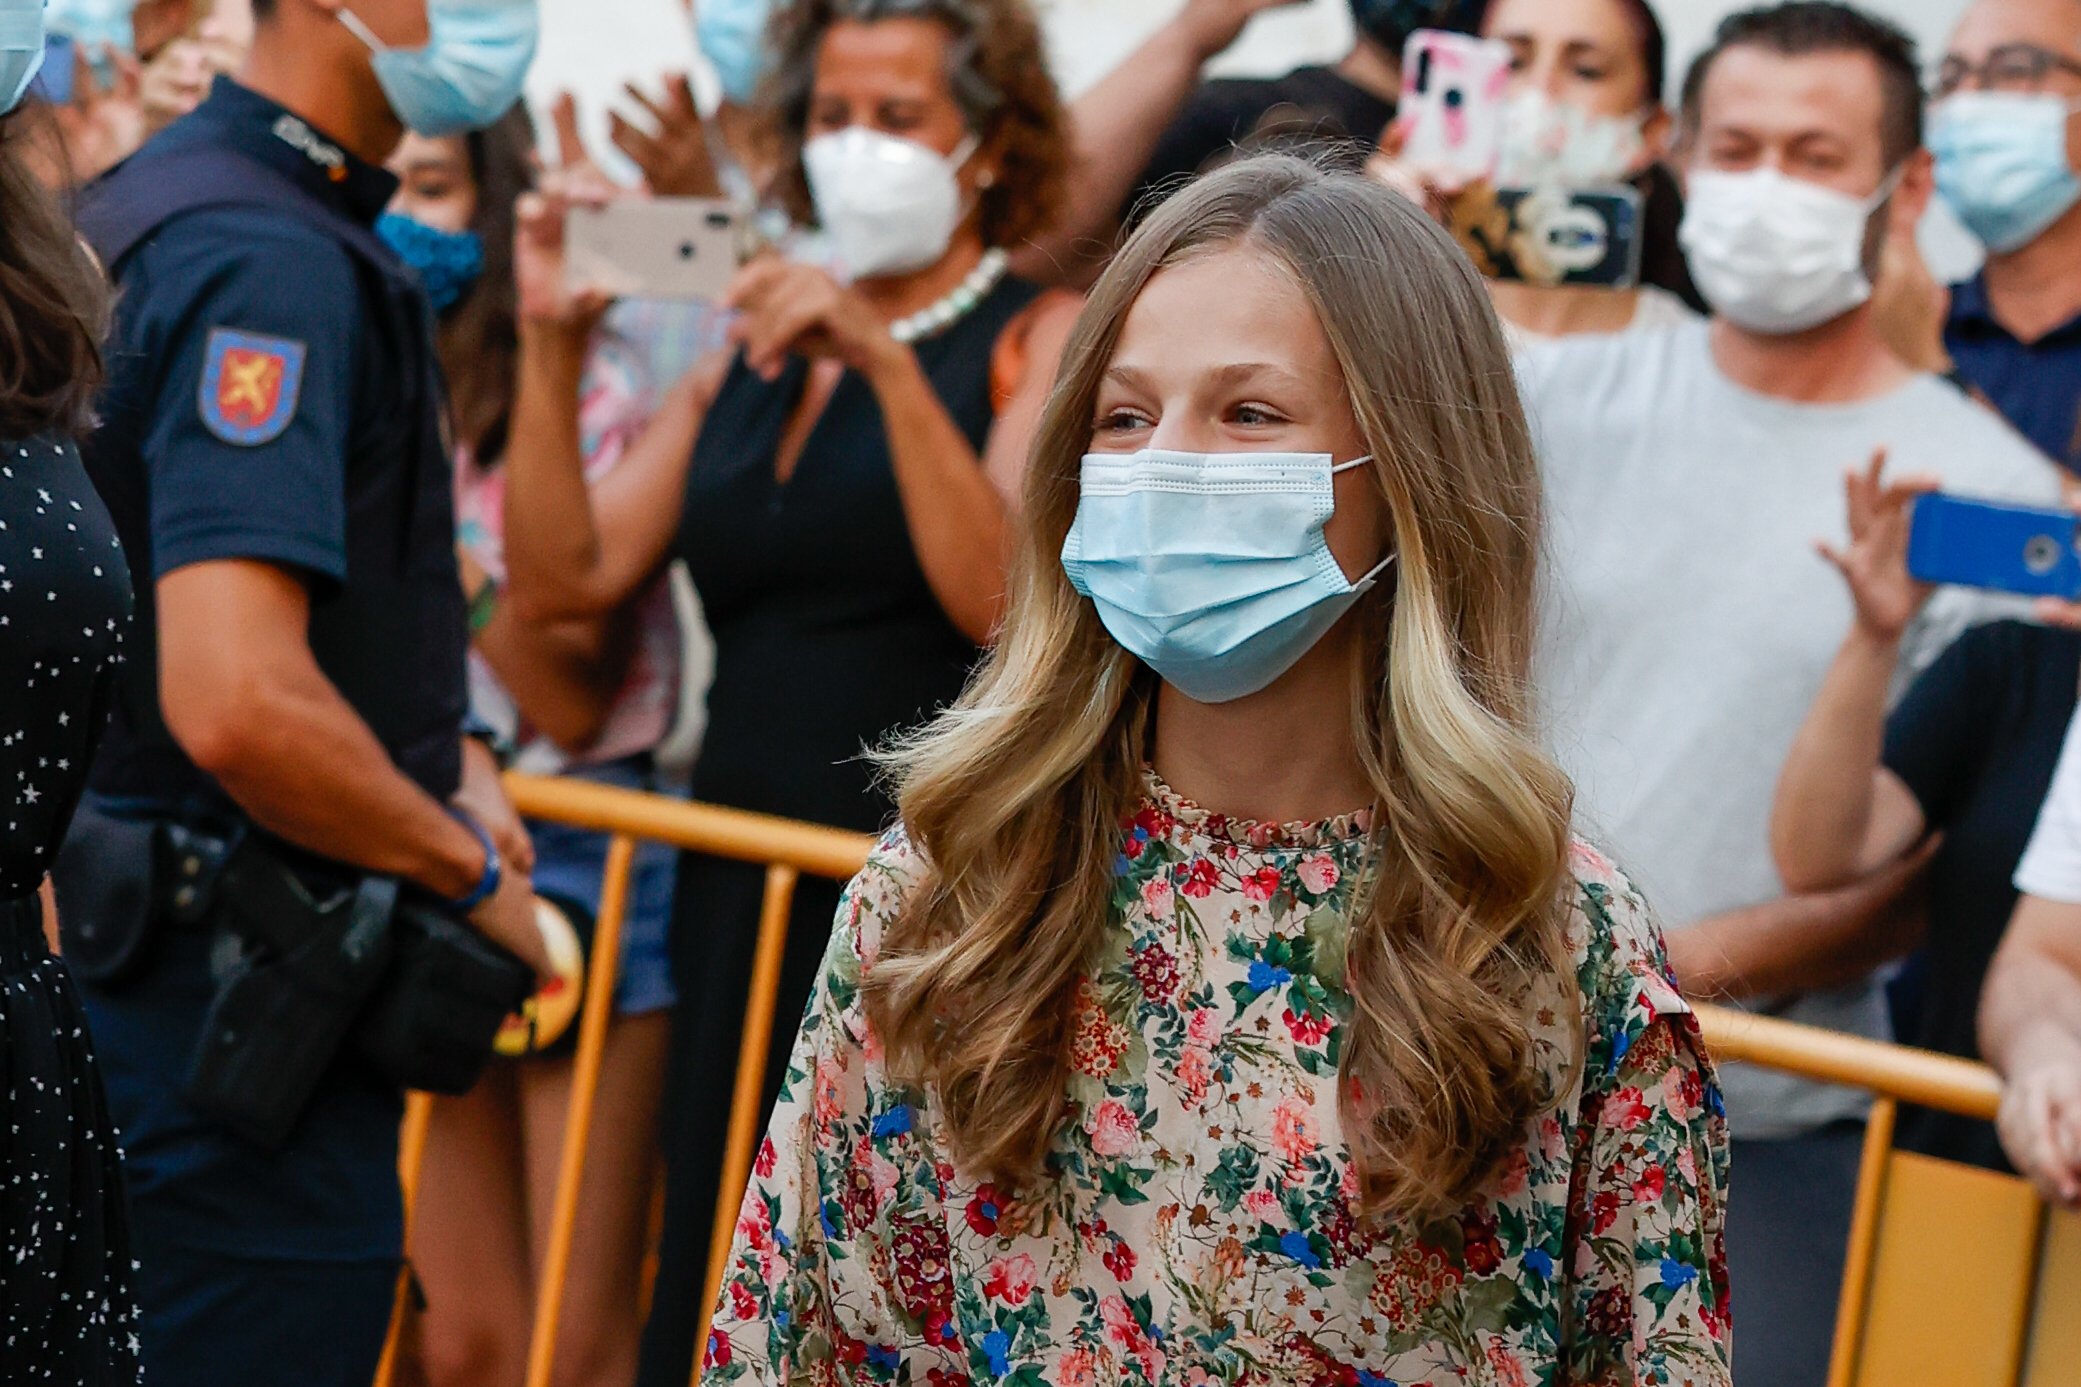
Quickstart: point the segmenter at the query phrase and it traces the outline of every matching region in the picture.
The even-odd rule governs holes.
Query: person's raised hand
[[[1190,38],[1194,49],[1205,58],[1210,58],[1228,48],[1240,35],[1251,19],[1266,11],[1298,5],[1306,0],[1186,0],[1175,21]]]
[[[615,112],[609,115],[610,139],[640,170],[647,190],[659,197],[714,197],[721,193],[708,135],[686,74],[666,74],[661,97],[654,99],[632,83],[624,87],[625,93],[647,116],[652,125],[648,131]]]
[[[741,268],[720,305],[737,315],[730,329],[731,340],[742,348],[747,366],[769,382],[780,376],[789,354],[834,359],[870,378],[904,358],[908,352],[892,336],[888,325],[863,298],[819,268],[768,255]]]
[[[1409,200],[1442,225],[1451,225],[1453,200],[1467,189],[1465,182],[1447,179],[1420,169],[1405,157],[1405,138],[1400,122],[1391,122],[1382,133],[1376,150],[1364,166],[1366,174]]]
[[[2081,1063],[2070,1053],[2033,1064],[2007,1078],[1996,1124],[2003,1149],[2018,1171],[2028,1177],[2047,1201],[2071,1208],[2081,1208]]]
[[[612,299],[598,288],[571,284],[565,252],[565,226],[571,207],[600,207],[628,193],[611,182],[588,155],[580,132],[576,100],[565,91],[550,106],[557,160],[556,166],[539,168],[536,189],[521,196],[516,205],[514,266],[520,320],[523,327],[579,334],[589,333]]]
[[[1898,640],[1932,594],[1933,586],[1911,577],[1906,560],[1913,504],[1918,497],[1940,489],[1938,480],[1924,475],[1888,481],[1883,474],[1887,453],[1881,447],[1863,469],[1851,469],[1844,478],[1849,541],[1841,549],[1825,541],[1816,541],[1816,551],[1842,575],[1854,603],[1857,623],[1865,633],[1884,641]]]

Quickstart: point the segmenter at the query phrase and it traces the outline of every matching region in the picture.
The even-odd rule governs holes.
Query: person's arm
[[[2081,1209],[2081,905],[2026,895],[2021,900],[1986,978],[1978,1020],[1980,1052],[2004,1077],[2005,1087],[1998,1128],[2008,1158],[2052,1201]]]
[[[741,313],[733,331],[750,369],[776,379],[790,353],[835,358],[865,377],[880,406],[905,520],[922,570],[933,595],[954,625],[979,644],[990,640],[1002,615],[1010,547],[1009,508],[967,439],[948,412],[910,346],[897,342],[869,303],[816,268],[770,258],[744,268],[724,302]]]
[[[1933,838],[1844,888],[1790,897],[1706,917],[1668,935],[1668,954],[1685,995],[1704,1000],[1733,1000],[1850,985],[1881,964],[1914,950],[1927,928],[1919,888],[1921,876],[1938,843]]]
[[[1816,549],[1842,575],[1853,602],[1854,620],[1781,772],[1771,823],[1771,848],[1786,887],[1793,892],[1833,889],[1893,859],[1921,837],[1926,827],[1922,807],[1903,781],[1882,765],[1887,695],[1899,662],[1902,637],[1933,589],[1911,578],[1905,562],[1913,499],[1935,488],[1931,481],[1885,482],[1883,449],[1863,469],[1846,475],[1849,545],[1841,551],[1822,541]]]
[[[486,868],[486,855],[476,835],[398,769],[376,737],[320,670],[308,644],[310,596],[302,580],[275,565],[247,560],[216,560],[179,567],[157,582],[160,699],[169,729],[182,750],[266,831],[327,858],[411,881],[444,899],[459,899],[476,887]],[[470,917],[486,933],[546,972],[524,869],[515,871]]]
[[[516,236],[516,271],[521,297],[520,350],[512,425],[506,459],[504,539],[509,599],[529,623],[604,616],[628,601],[664,561],[677,528],[693,443],[721,375],[712,366],[692,373],[668,394],[656,416],[615,468],[594,487],[586,483],[579,425],[579,403],[590,330],[604,302],[594,293],[570,291],[564,284],[562,241],[565,202],[532,193],[522,199]]]
[[[1590,880],[1605,889],[1586,903],[1589,936],[1610,941],[1609,959],[1583,997],[1582,1095],[1570,1141],[1572,1165],[1564,1239],[1545,1276],[1554,1281],[1560,1312],[1558,1380],[1574,1383],[1682,1381],[1701,1387],[1725,1387],[1730,1380],[1730,1297],[1724,1241],[1729,1172],[1728,1134],[1714,1070],[1688,1006],[1670,986],[1653,916],[1621,875],[1599,871]]]
[[[1069,182],[1067,203],[1054,226],[1013,255],[1013,269],[1024,277],[1044,282],[1076,279],[1079,269],[1102,262],[1127,200],[1155,155],[1161,138],[1198,86],[1203,65],[1234,42],[1252,17],[1264,11],[1293,4],[1299,0],[1187,0],[1182,9],[1069,107],[1074,173]]]
[[[612,708],[613,696],[626,673],[626,647],[614,641],[617,623],[611,618],[536,624],[523,620],[466,546],[458,544],[458,560],[474,615],[478,602],[490,602],[490,619],[472,633],[472,647],[484,658],[529,727],[547,737],[568,754],[582,751],[596,740]]]

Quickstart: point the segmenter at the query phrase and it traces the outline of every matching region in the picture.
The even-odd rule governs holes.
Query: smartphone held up
[[[1915,500],[1906,560],[1910,574],[1922,582],[1959,585],[2031,596],[2081,602],[2081,518],[2072,510],[2027,507],[1933,492]]]
[[[748,219],[738,206],[726,198],[625,198],[596,206],[574,205],[567,211],[565,227],[566,280],[569,285],[599,291],[616,297],[676,300],[720,299],[750,249]]]

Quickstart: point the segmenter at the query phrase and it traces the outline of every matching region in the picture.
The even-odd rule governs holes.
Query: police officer
[[[466,634],[428,310],[420,290],[370,230],[396,185],[380,166],[407,127],[434,135],[490,124],[516,101],[535,43],[534,0],[255,0],[258,28],[245,70],[87,193],[79,220],[122,291],[107,391],[88,466],[117,523],[138,593],[138,636],[59,883],[116,1121],[127,1150],[148,1380],[168,1387],[368,1384],[385,1341],[402,1245],[396,1154],[402,1092],[337,1038],[292,1035],[257,1062],[323,1068],[286,1130],[261,1141],[195,1099],[204,1034],[237,1049],[246,1013],[221,1006],[247,961],[221,930],[179,927],[204,909],[221,856],[195,846],[260,841],[297,882],[260,923],[279,927],[323,881],[391,880],[441,902],[530,963],[543,967],[526,878],[528,847],[487,752],[464,735]]]

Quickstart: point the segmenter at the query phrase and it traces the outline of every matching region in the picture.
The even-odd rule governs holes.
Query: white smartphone
[[[1412,33],[1405,50],[1400,117],[1404,161],[1424,174],[1463,183],[1488,180],[1494,176],[1500,148],[1501,114],[1513,54],[1506,44],[1456,33],[1425,29]]]
[[[568,210],[565,231],[566,281],[570,286],[596,289],[621,297],[668,299],[719,299],[738,269],[745,244],[745,215],[733,202],[717,198],[629,198],[594,207],[574,206]]]

